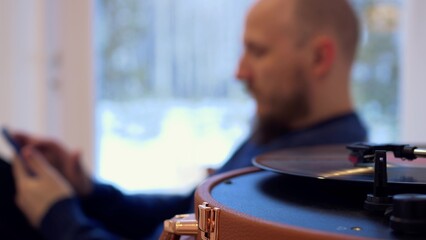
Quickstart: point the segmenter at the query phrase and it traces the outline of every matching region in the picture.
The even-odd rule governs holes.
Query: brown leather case
[[[198,219],[198,214],[197,212],[198,206],[206,202],[212,207],[216,207],[220,209],[220,213],[218,217],[218,224],[217,228],[219,240],[237,240],[241,239],[248,240],[260,239],[269,240],[294,239],[330,239],[366,239],[362,238],[319,231],[298,227],[283,224],[265,220],[251,216],[243,212],[239,212],[229,207],[213,198],[211,193],[215,186],[234,177],[242,175],[255,173],[262,170],[254,167],[251,167],[215,176],[208,179],[199,186],[195,193],[195,205],[196,219]],[[197,239],[201,239],[201,236],[199,232]]]

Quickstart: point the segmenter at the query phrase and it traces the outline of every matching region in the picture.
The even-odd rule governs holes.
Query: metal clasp
[[[195,218],[195,214],[180,214],[182,215],[177,215],[171,219],[165,220],[164,223],[164,230],[167,232],[172,233],[176,235],[197,235],[198,233],[198,226],[197,221]]]
[[[220,209],[216,207],[213,208],[209,206],[210,205],[206,202],[202,203],[204,204],[198,206],[198,228],[200,229],[201,233],[201,238],[204,240],[217,240],[218,238],[218,225]]]
[[[195,218],[195,214],[187,214],[177,215],[171,219],[165,220],[164,223],[164,230],[162,236],[159,238],[162,240],[173,240],[180,239],[180,236],[185,235],[189,235],[196,236],[199,232],[202,240],[218,240],[218,225],[220,209],[216,207],[212,208],[207,202],[202,203],[204,204],[198,206],[198,222]]]

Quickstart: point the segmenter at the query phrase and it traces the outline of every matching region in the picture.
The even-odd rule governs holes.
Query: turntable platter
[[[287,175],[311,178],[321,180],[329,180],[347,182],[368,183],[369,187],[374,180],[374,165],[366,166],[356,167],[348,160],[350,151],[346,149],[344,145],[334,145],[332,146],[327,146],[304,148],[285,150],[264,155],[258,157],[253,160],[253,164],[260,168]],[[387,153],[388,165],[388,181],[389,185],[401,184],[408,185],[420,185],[424,186],[426,183],[426,159],[420,158],[410,161],[405,161],[394,157],[392,153]]]

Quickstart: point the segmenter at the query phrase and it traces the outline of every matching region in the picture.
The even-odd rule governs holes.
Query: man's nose
[[[246,57],[244,56],[242,56],[240,60],[239,65],[235,74],[237,79],[242,80],[240,81],[245,81],[250,78],[251,78],[252,72],[249,64]]]

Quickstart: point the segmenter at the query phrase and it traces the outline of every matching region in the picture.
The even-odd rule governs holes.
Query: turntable
[[[291,149],[259,156],[252,161],[255,167],[238,170],[215,176],[207,180],[197,188],[195,195],[196,215],[178,215],[174,218],[166,221],[162,239],[179,239],[179,235],[196,235],[198,239],[224,240],[229,239],[383,239],[426,239],[426,159],[416,157],[426,157],[426,150],[408,145],[375,145],[359,143],[346,146],[341,145]]]

